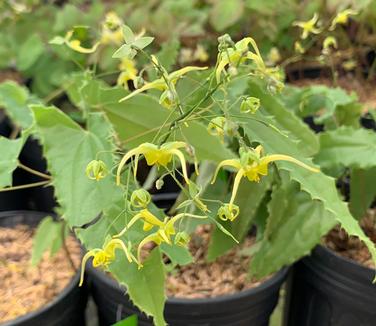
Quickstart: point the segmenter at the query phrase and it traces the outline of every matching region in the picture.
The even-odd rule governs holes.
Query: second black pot
[[[318,246],[309,257],[303,259],[294,266],[293,271],[292,283],[287,294],[290,299],[286,326],[376,326],[376,284],[371,283],[375,276],[375,270],[362,266],[351,260],[342,257],[322,246]]]
[[[270,316],[278,301],[280,287],[285,279],[287,273],[287,269],[283,269],[264,282],[258,287],[240,292],[236,294],[207,299],[185,299],[171,298],[167,300],[165,308],[165,316],[167,323],[171,326],[242,326],[268,326]],[[134,314],[138,315],[139,326],[149,326],[153,325],[152,321],[143,314],[131,303],[124,290],[112,279],[101,271],[92,267],[88,262],[87,269],[92,295],[98,308],[99,321],[101,326],[108,326],[126,317]]]
[[[10,321],[1,324],[1,326],[68,326],[85,326],[85,311],[87,299],[87,293],[85,288],[79,288],[78,284],[80,276],[78,271],[70,282],[61,293],[50,302],[37,310],[26,314]],[[41,220],[41,219],[50,214],[46,213],[27,211],[13,211],[11,212],[0,212],[0,226],[9,228],[14,227],[18,224],[25,224],[35,228]]]

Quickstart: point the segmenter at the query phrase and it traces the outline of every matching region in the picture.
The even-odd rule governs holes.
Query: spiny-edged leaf
[[[333,178],[327,176],[321,172],[315,173],[307,170],[292,163],[280,161],[276,163],[279,169],[287,171],[290,179],[297,181],[300,185],[301,189],[309,194],[313,200],[317,200],[322,202],[325,210],[334,215],[335,218],[341,225],[349,235],[356,236],[366,244],[375,262],[376,260],[376,249],[374,244],[364,233],[357,221],[351,215],[346,204],[340,199]],[[277,132],[258,122],[250,120],[245,127],[246,132],[253,140],[258,141],[263,145],[267,154],[284,154],[289,155],[309,165],[313,164],[301,155],[294,142],[285,137],[281,137]]]
[[[36,62],[40,55],[44,52],[45,48],[43,42],[38,34],[33,34],[25,41],[17,52],[17,68],[22,71],[28,69]]]
[[[153,316],[154,325],[158,326],[162,326],[166,325],[163,315],[164,305],[166,300],[165,289],[165,274],[164,265],[162,261],[162,256],[159,248],[155,248],[143,263],[143,268],[138,270],[137,264],[128,262],[125,258],[119,259],[110,265],[109,269],[119,282],[127,288],[127,293],[134,304],[138,306],[142,311],[149,315]]]
[[[18,157],[22,148],[23,144],[23,139],[20,138],[13,140],[0,136],[0,151],[1,155],[0,160],[0,188],[12,185],[12,175],[13,171],[17,168],[18,162]]]
[[[33,102],[29,97],[29,93],[27,89],[13,81],[6,81],[0,85],[0,107],[4,108],[14,124],[18,125],[22,128],[28,128],[32,123],[32,115],[27,105]]]
[[[336,223],[333,214],[325,210],[322,202],[318,201],[313,201],[308,194],[299,190],[299,185],[295,182],[288,182],[272,192],[272,198],[268,206],[269,216],[263,238],[260,243],[258,250],[252,259],[250,266],[250,270],[252,274],[259,277],[265,276],[277,271],[283,266],[291,264],[302,256],[307,255],[316,244],[320,242],[321,237],[325,235]]]
[[[58,201],[62,208],[64,213],[63,217],[67,220],[69,225],[82,225],[92,220],[105,208],[110,204],[115,193],[120,190],[115,184],[111,174],[99,181],[91,180],[86,176],[85,171],[87,164],[92,160],[98,158],[105,162],[109,170],[113,165],[112,153],[113,148],[112,139],[113,132],[110,125],[101,113],[90,114],[88,122],[89,129],[87,132],[61,111],[54,107],[48,107],[33,105],[32,109],[35,118],[37,133],[43,143],[43,150],[48,162],[48,169],[52,175]]]
[[[351,169],[350,186],[350,196],[349,207],[351,212],[355,218],[359,219],[363,218],[367,210],[376,197],[376,167],[365,170],[361,169]]]
[[[131,316],[126,318],[112,325],[113,326],[138,326],[138,319],[137,315],[133,315]]]
[[[364,169],[370,168],[376,166],[376,132],[364,129],[356,129],[349,127],[342,127],[335,130],[321,133],[320,138],[320,151],[314,160],[324,168],[328,168],[340,166]]]
[[[127,148],[133,148],[145,142],[152,142],[159,129],[161,129],[159,135],[164,134],[168,129],[168,125],[164,127],[166,121],[171,121],[170,112],[161,106],[155,98],[147,95],[139,95],[129,99],[125,102],[119,103],[119,100],[124,97],[124,90],[120,88],[105,88],[98,86],[97,91],[97,95],[88,100],[92,107],[98,109],[105,111],[119,137]],[[208,159],[214,161],[220,161],[234,156],[232,152],[228,149],[220,142],[219,138],[209,135],[205,126],[199,122],[191,121],[188,127],[183,125],[176,134],[176,140],[188,141],[195,149],[195,152],[199,160]],[[93,88],[90,92],[94,93]],[[201,141],[205,138],[205,142]]]
[[[164,243],[160,245],[160,250],[170,258],[172,263],[175,265],[186,265],[193,262],[193,258],[188,249],[185,247],[174,245],[169,245],[165,243]]]
[[[249,81],[249,90],[251,95],[259,98],[263,109],[274,118],[277,128],[283,131],[287,131],[290,138],[298,141],[298,148],[305,154],[310,156],[318,152],[319,148],[319,142],[317,137],[302,120],[291,111],[286,108],[280,100],[262,87],[256,81]]]
[[[240,242],[245,238],[250,229],[258,207],[271,183],[272,178],[269,176],[262,179],[260,183],[251,182],[246,179],[243,179],[240,185],[236,199],[235,204],[239,206],[240,210],[239,216],[232,222],[228,222],[224,224],[228,231]],[[222,255],[236,245],[236,242],[218,229],[214,229],[210,241],[208,251],[208,260],[213,260]]]
[[[243,0],[228,0],[224,1],[216,0],[212,6],[210,14],[210,22],[213,27],[218,31],[222,31],[229,27],[238,21],[242,16],[244,8],[244,4]]]
[[[37,228],[33,241],[31,264],[34,266],[38,265],[43,256],[45,251],[50,250],[51,256],[56,253],[63,243],[65,235],[63,223],[54,221],[51,216],[47,216],[40,222]]]

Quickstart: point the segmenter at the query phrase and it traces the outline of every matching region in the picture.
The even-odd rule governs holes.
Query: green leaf
[[[48,42],[50,43],[48,44],[61,45],[65,43],[65,38],[64,38],[60,36],[56,36]]]
[[[32,115],[27,105],[33,102],[29,95],[27,88],[23,87],[12,81],[7,81],[0,84],[0,106],[4,108],[14,124],[18,125],[24,129],[28,128],[33,122]]]
[[[366,244],[375,262],[376,260],[376,249],[374,243],[366,236],[358,223],[351,215],[346,204],[339,197],[335,184],[334,179],[320,172],[314,173],[288,162],[281,161],[276,163],[279,169],[287,171],[290,179],[297,181],[300,185],[301,189],[309,194],[312,199],[322,202],[325,211],[332,214],[336,220],[345,230],[349,235],[356,236]],[[295,143],[285,137],[280,137],[279,133],[256,121],[249,120],[245,128],[246,133],[255,141],[261,142],[267,154],[283,154],[291,156],[307,164],[312,165],[312,163],[301,155]]]
[[[142,37],[140,38],[135,40],[132,45],[138,48],[143,49],[147,46],[153,42],[154,38],[155,37]]]
[[[12,185],[12,175],[13,171],[17,168],[18,164],[18,157],[21,151],[24,142],[22,138],[20,138],[13,140],[0,136],[0,151],[1,155],[0,160],[0,188]]]
[[[319,151],[319,142],[317,137],[303,121],[291,111],[287,109],[279,99],[264,89],[255,81],[251,81],[249,83],[250,89],[249,87],[250,94],[260,99],[262,109],[266,111],[266,113],[272,116],[275,122],[277,128],[284,132],[287,131],[289,138],[298,142],[298,147],[301,152],[308,156],[313,155]]]
[[[161,251],[169,257],[174,265],[186,265],[193,262],[193,258],[191,254],[187,248],[185,247],[174,245],[169,245],[163,242],[160,246]]]
[[[215,30],[220,32],[224,30],[237,22],[242,16],[244,9],[244,4],[242,0],[225,0],[227,1],[216,0],[213,5],[211,10],[209,19],[211,24],[215,29]]]
[[[112,154],[114,147],[112,140],[113,131],[110,125],[101,113],[90,114],[88,120],[88,130],[83,129],[65,114],[54,107],[48,107],[33,105],[32,109],[35,119],[37,132],[41,139],[43,146],[43,151],[48,162],[48,169],[51,173],[58,201],[64,211],[64,217],[70,226],[82,225],[92,220],[105,208],[112,203],[112,198],[121,189],[115,185],[114,178],[110,175],[100,181],[90,180],[85,174],[85,170],[88,163],[95,158],[100,158],[110,169],[114,164]]]
[[[22,71],[29,69],[37,60],[43,53],[45,49],[43,42],[38,34],[32,34],[22,45],[18,51],[16,60],[18,69]]]
[[[350,210],[354,217],[359,220],[363,218],[375,198],[376,194],[376,167],[365,170],[361,169],[351,169],[350,186],[350,197],[349,206]]]
[[[135,38],[134,34],[130,27],[126,26],[128,25],[123,25],[122,28],[123,36],[126,43],[130,44],[134,42]]]
[[[112,58],[118,58],[129,57],[133,51],[130,45],[126,44],[123,44],[112,56]]]
[[[119,137],[124,143],[127,148],[133,148],[145,142],[152,142],[159,129],[161,129],[159,135],[163,135],[167,130],[167,126],[163,127],[166,121],[171,121],[170,112],[159,104],[158,100],[148,95],[141,94],[130,99],[125,102],[119,103],[119,100],[124,97],[124,90],[120,88],[103,88],[98,85],[95,96],[93,90],[91,90],[91,96],[88,100],[90,105],[95,108],[105,111]],[[214,161],[219,161],[233,157],[235,155],[221,143],[218,137],[209,135],[207,131],[206,126],[196,121],[191,121],[188,126],[182,126],[176,134],[176,140],[187,141],[195,148],[195,152],[199,160],[207,159]],[[205,138],[205,142],[201,141]]]
[[[313,201],[307,193],[300,191],[297,182],[289,182],[274,190],[272,194],[272,198],[268,206],[269,216],[263,238],[259,244],[259,249],[253,257],[250,266],[251,273],[256,276],[260,277],[265,276],[277,271],[283,266],[289,265],[303,256],[307,255],[316,244],[320,242],[321,237],[325,235],[336,223],[334,216],[329,212],[325,210],[321,201]]]
[[[164,306],[166,298],[165,291],[165,274],[164,265],[162,261],[162,256],[159,248],[155,248],[143,263],[143,268],[139,270],[136,264],[127,262],[125,258],[120,261],[116,261],[110,265],[109,269],[119,281],[123,285],[127,287],[127,293],[134,304],[138,306],[145,314],[153,316],[154,325],[158,326],[162,326],[166,325],[163,315]]]
[[[356,129],[349,127],[342,127],[335,130],[326,132],[320,134],[320,151],[314,160],[324,169],[339,166],[366,169],[376,166],[376,135],[374,131],[363,129]]]
[[[31,263],[34,266],[38,265],[42,258],[45,251],[50,250],[51,256],[57,252],[61,247],[63,243],[65,235],[63,223],[54,221],[51,216],[47,216],[40,222],[36,230],[33,240]]]
[[[138,324],[138,319],[137,315],[133,315],[131,316],[126,318],[112,325],[113,326],[137,326]]]

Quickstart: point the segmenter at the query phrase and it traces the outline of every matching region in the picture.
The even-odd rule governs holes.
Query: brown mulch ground
[[[1,282],[0,291],[0,323],[13,319],[17,317],[36,310],[52,300],[66,287],[75,274],[63,250],[60,250],[54,257],[50,258],[47,252],[38,267],[33,267],[30,265],[33,231],[28,226],[20,225],[14,228],[4,228],[0,227],[0,278]],[[79,267],[81,256],[81,250],[79,244],[72,238],[67,238],[67,247],[70,253],[75,266]]]
[[[199,227],[196,233],[192,238],[190,244],[190,251],[195,259],[194,263],[179,268],[168,275],[166,285],[168,297],[191,298],[207,298],[220,296],[234,293],[251,288],[255,287],[268,278],[259,281],[251,280],[248,276],[250,259],[249,255],[240,254],[242,250],[251,247],[254,243],[254,237],[247,238],[242,245],[238,246],[213,262],[207,262],[205,258],[207,251],[210,235],[210,228],[208,225]]]
[[[351,237],[343,230],[338,227],[336,227],[325,237],[324,241],[327,247],[333,250],[338,254],[344,257],[349,258],[367,267],[375,268],[371,255],[368,250],[366,246],[359,239],[355,237]],[[361,225],[363,229],[369,238],[376,244],[376,209],[368,210],[367,216],[361,221]]]

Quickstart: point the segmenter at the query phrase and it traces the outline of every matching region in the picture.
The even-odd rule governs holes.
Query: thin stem
[[[62,221],[61,233],[62,239],[62,247],[65,252],[66,256],[68,259],[70,265],[73,270],[73,271],[77,272],[77,268],[74,263],[69,251],[68,246],[67,248],[66,241],[65,230],[66,222],[64,221]]]
[[[16,186],[12,186],[7,188],[0,189],[0,192],[12,191],[17,190],[29,188],[41,186],[48,185],[52,182],[49,180],[47,181],[36,182],[34,183],[28,184]]]
[[[52,178],[51,176],[38,171],[24,165],[20,162],[18,162],[18,166],[24,170],[30,173],[41,177],[46,179],[51,180]]]

